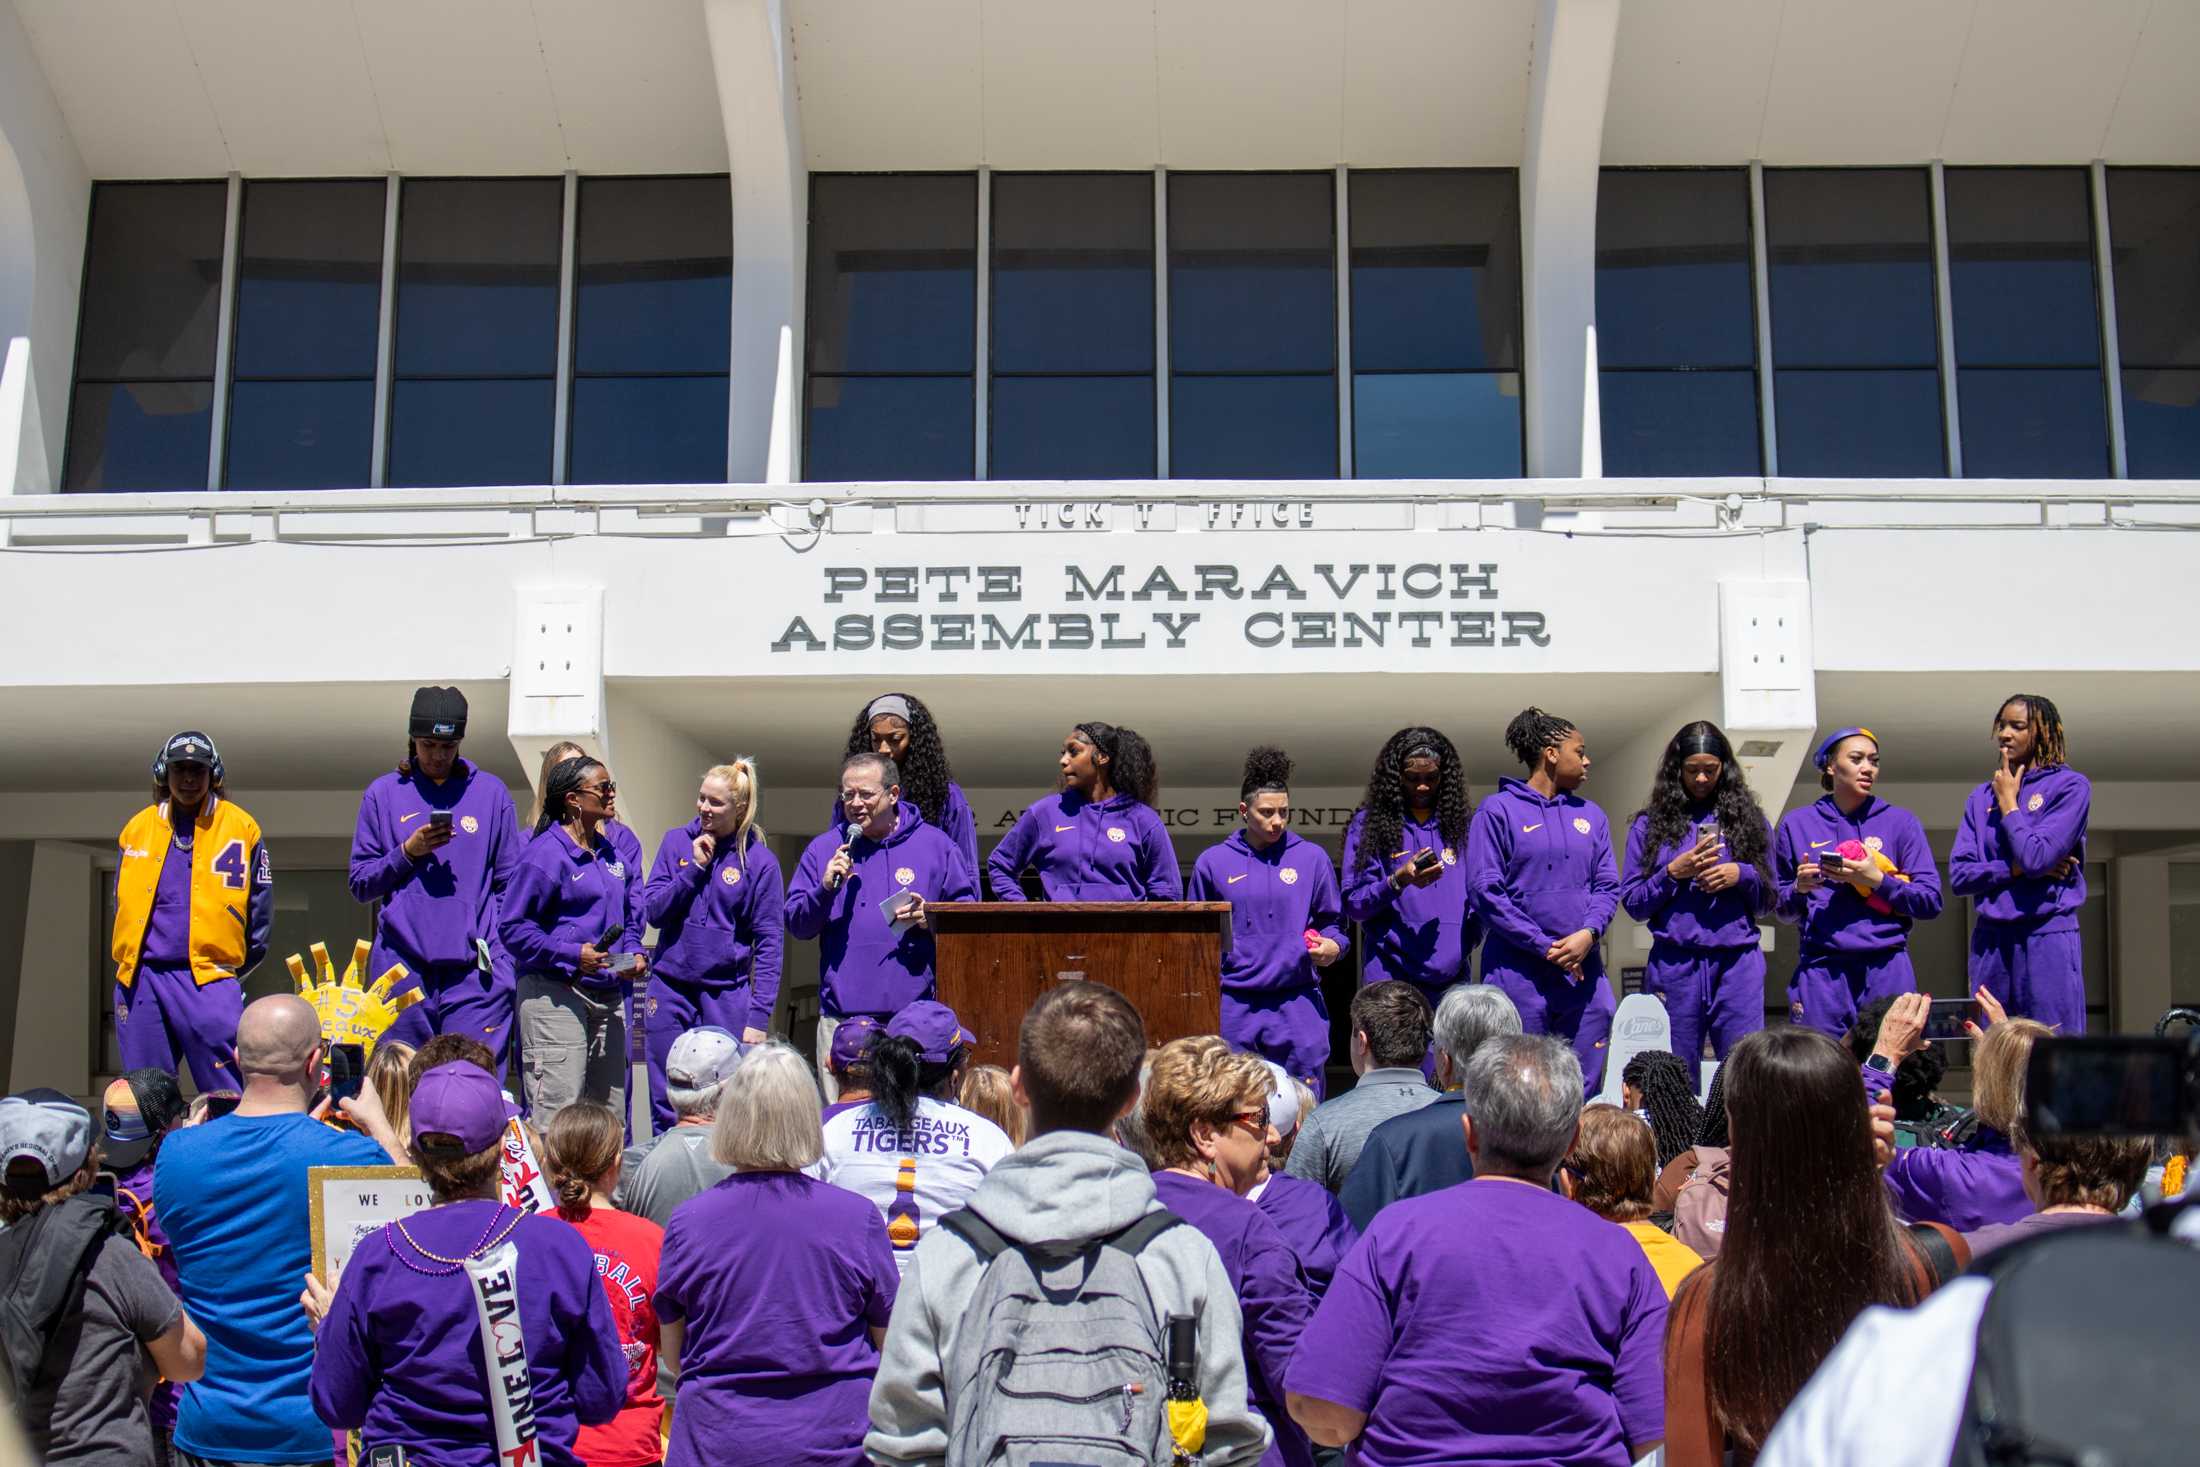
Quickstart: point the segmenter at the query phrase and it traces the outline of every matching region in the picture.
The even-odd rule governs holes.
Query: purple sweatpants
[[[143,966],[135,973],[133,986],[115,985],[114,1000],[121,1062],[124,1069],[148,1067],[177,1071],[179,1053],[199,1091],[223,1090],[242,1091],[235,1053],[237,1031],[243,1005],[241,988],[236,979],[222,979],[201,987],[187,968]]]
[[[1735,1042],[1764,1026],[1764,956],[1758,947],[1723,949],[1688,948],[1660,941],[1653,944],[1644,979],[1644,991],[1659,998],[1668,1012],[1672,1052],[1690,1063],[1692,1077],[1708,1034],[1717,1059],[1724,1061]]]
[[[1601,1087],[1616,999],[1599,963],[1593,964],[1578,982],[1552,969],[1535,954],[1532,968],[1507,943],[1485,942],[1482,981],[1496,984],[1516,1004],[1525,1034],[1549,1034],[1566,1040],[1574,1050],[1582,1068],[1586,1095],[1594,1095]]]
[[[1839,1040],[1852,1024],[1860,1007],[1877,999],[1916,991],[1916,980],[1905,947],[1875,952],[1821,955],[1801,962],[1788,988],[1792,1021]]]
[[[1330,1020],[1324,997],[1318,987],[1293,991],[1239,995],[1225,991],[1220,998],[1221,1037],[1234,1048],[1248,1050],[1283,1067],[1292,1076],[1308,1085],[1318,1100],[1325,1095],[1324,1072],[1331,1051]]]
[[[676,1117],[668,1099],[665,1065],[671,1046],[681,1033],[699,1026],[718,1026],[739,1039],[746,1027],[752,999],[750,984],[744,981],[730,988],[707,987],[653,973],[648,980],[646,1000],[641,1004],[647,1041],[651,1112],[655,1131],[661,1132],[674,1126]]]
[[[1972,988],[1984,986],[1996,996],[2011,1017],[2027,1017],[2047,1025],[2066,1037],[2085,1034],[2087,1021],[2080,933],[2074,926],[2051,931],[2028,931],[2021,926],[1980,921],[1973,929],[1968,968]]]
[[[484,974],[476,963],[436,964],[414,972],[395,987],[398,993],[417,986],[425,991],[425,999],[401,1013],[384,1036],[418,1047],[435,1034],[460,1034],[486,1044],[498,1058],[500,1082],[510,1061],[515,999],[514,985],[509,972]],[[370,956],[369,981],[400,960],[378,947]]]

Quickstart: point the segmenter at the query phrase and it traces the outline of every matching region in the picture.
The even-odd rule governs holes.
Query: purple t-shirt
[[[1304,1336],[1312,1310],[1312,1300],[1294,1254],[1278,1228],[1260,1208],[1221,1186],[1166,1170],[1153,1176],[1154,1191],[1164,1206],[1205,1235],[1216,1248],[1241,1306],[1249,1404],[1269,1422],[1275,1438],[1263,1460],[1264,1467],[1312,1467],[1312,1446],[1284,1408],[1284,1373]]]
[[[189,822],[180,834],[171,825],[171,844],[159,875],[141,944],[139,967],[188,970],[193,846],[196,830]]]
[[[2073,1227],[2117,1221],[2113,1214],[2088,1212],[2048,1213],[2034,1213],[2013,1222],[1990,1224],[1963,1234],[1970,1247],[1974,1261],[1995,1250],[2032,1237]]]
[[[1359,1235],[1335,1194],[1315,1181],[1283,1173],[1274,1173],[1251,1200],[1272,1220],[1299,1262],[1313,1301],[1319,1303],[1336,1269]]]
[[[724,1461],[731,1450],[742,1460],[802,1467],[861,1467],[871,1385],[880,1358],[868,1331],[889,1321],[899,1277],[880,1210],[857,1194],[791,1172],[736,1172],[677,1208],[665,1232],[655,1302],[660,1323],[684,1322],[668,1467],[693,1467]]]
[[[1428,1467],[1465,1462],[1503,1462],[1518,1467],[1627,1467],[1630,1443],[1644,1446],[1664,1437],[1663,1339],[1668,1300],[1641,1247],[1626,1230],[1545,1189],[1488,1177],[1394,1203],[1379,1213],[1342,1264],[1307,1333],[1322,1346],[1297,1352],[1288,1377],[1288,1390],[1367,1413],[1352,1461],[1360,1467]]]
[[[473,1200],[438,1206],[403,1219],[404,1236],[383,1228],[364,1239],[347,1263],[333,1304],[317,1335],[310,1391],[315,1411],[330,1427],[360,1429],[367,1445],[402,1444],[415,1459],[445,1467],[496,1467],[495,1433],[485,1407],[487,1374],[474,1294],[465,1272],[426,1255],[459,1259],[503,1228],[513,1212],[496,1202]],[[610,1422],[627,1400],[628,1366],[590,1246],[572,1226],[551,1216],[525,1216],[508,1234],[517,1251],[518,1296],[541,1460],[548,1467],[581,1467],[574,1446],[579,1425]]]
[[[2013,1223],[2032,1215],[2035,1207],[2023,1190],[2022,1164],[2004,1135],[1982,1126],[1968,1145],[1951,1149],[1918,1147],[1898,1151],[1882,1175],[1897,1213],[1910,1222],[1940,1222],[1963,1233],[1999,1223]]]

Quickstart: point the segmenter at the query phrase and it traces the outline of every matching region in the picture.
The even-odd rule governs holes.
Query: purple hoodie
[[[499,933],[520,974],[555,974],[591,987],[617,988],[623,980],[605,970],[583,980],[578,974],[579,948],[584,944],[600,945],[605,934],[616,925],[624,931],[615,951],[637,950],[641,915],[630,907],[630,867],[607,838],[609,830],[599,829],[592,850],[581,850],[561,826],[553,826],[529,842],[517,864],[501,907]]]
[[[1950,855],[1949,885],[1956,894],[1975,897],[1979,923],[2018,924],[2030,931],[2074,930],[2087,894],[2083,865],[2090,804],[2090,784],[2086,777],[2063,765],[2026,771],[2021,782],[2015,811],[2001,815],[1989,779],[1969,795]],[[2052,881],[2044,874],[2066,856],[2077,854],[2080,868],[2066,881]],[[2022,868],[2024,876],[2011,876],[2012,863]]]
[[[1473,912],[1464,850],[1446,846],[1435,822],[1402,821],[1400,851],[1387,853],[1360,849],[1368,816],[1364,807],[1351,818],[1343,845],[1343,912],[1346,919],[1362,923],[1362,985],[1393,978],[1407,979],[1431,994],[1470,977],[1469,960],[1482,935]],[[1437,851],[1443,863],[1442,877],[1428,887],[1391,888],[1387,877],[1404,859],[1423,848]]]
[[[1520,779],[1506,777],[1478,808],[1471,824],[1467,857],[1468,877],[1477,915],[1485,928],[1485,962],[1497,957],[1530,977],[1561,978],[1561,970],[1543,958],[1548,947],[1581,929],[1602,935],[1618,907],[1619,885],[1606,817],[1598,807],[1569,792],[1546,799]],[[1592,977],[1602,972],[1600,954],[1593,948],[1585,968]]]
[[[1288,831],[1264,850],[1255,852],[1242,828],[1197,857],[1187,900],[1231,903],[1232,939],[1220,962],[1222,989],[1240,994],[1298,991],[1318,987],[1319,979],[1303,936],[1310,927],[1348,950],[1350,940],[1342,928],[1338,882],[1324,850]]]
[[[839,828],[820,833],[804,851],[785,898],[785,932],[801,940],[820,939],[821,1008],[826,1015],[890,1014],[934,992],[935,943],[930,928],[892,924],[877,905],[904,887],[922,896],[928,904],[974,901],[976,886],[958,846],[941,831],[925,823],[915,806],[905,801],[898,806],[898,825],[881,843],[859,835],[851,848],[855,868],[837,890],[824,887],[822,875],[845,837]]]
[[[707,867],[694,865],[691,847],[703,824],[699,818],[666,832],[642,896],[642,919],[660,929],[653,974],[710,989],[725,989],[751,982],[750,1027],[767,1029],[781,980],[784,885],[780,870],[760,832],[751,827],[744,853],[738,858],[722,844]]]
[[[402,962],[416,974],[431,966],[471,965],[478,961],[477,942],[495,937],[498,895],[509,885],[521,848],[510,791],[502,783],[462,757],[440,785],[418,775],[384,774],[367,787],[360,805],[349,863],[350,892],[359,903],[382,902],[376,930],[374,973],[379,974],[389,961]],[[451,810],[454,821],[453,840],[415,863],[403,850],[403,843],[432,811]]]
[[[1943,902],[1938,872],[1920,821],[1909,811],[1871,796],[1853,817],[1842,813],[1830,793],[1811,804],[1790,811],[1781,819],[1773,845],[1778,917],[1800,927],[1800,956],[1804,963],[1821,956],[1894,951],[1904,947],[1911,922],[1939,916]],[[1795,882],[1798,866],[1852,838],[1886,855],[1910,881],[1886,877],[1875,892],[1893,911],[1877,912],[1845,880],[1826,883],[1807,895],[1797,892]]]
[[[1025,901],[1018,877],[1027,865],[1037,869],[1046,899],[1058,902],[1180,900],[1183,888],[1176,856],[1160,817],[1149,807],[1122,793],[1097,803],[1076,792],[1064,791],[1044,798],[1030,806],[988,857],[986,868],[995,900]]]
[[[1648,838],[1649,815],[1638,814],[1629,829],[1620,902],[1631,918],[1648,926],[1656,940],[1691,949],[1756,948],[1760,940],[1757,919],[1769,909],[1771,895],[1757,866],[1739,863],[1739,878],[1734,886],[1716,894],[1703,893],[1693,882],[1677,882],[1669,875],[1667,864],[1695,841],[1691,834],[1651,855],[1643,849]],[[1691,830],[1716,825],[1716,811],[1708,806],[1690,810]],[[1734,860],[1723,838],[1719,850],[1720,861]]]
[[[967,864],[974,877],[983,869],[978,856],[975,817],[959,784],[949,781],[940,820],[934,824],[962,850]],[[836,798],[830,812],[830,825],[838,829],[845,824],[845,814]]]

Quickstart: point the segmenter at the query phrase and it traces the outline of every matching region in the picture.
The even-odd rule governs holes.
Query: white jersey
[[[949,1102],[920,1097],[910,1128],[896,1132],[875,1104],[859,1105],[828,1117],[823,1125],[824,1149],[820,1161],[808,1170],[813,1177],[867,1197],[879,1208],[886,1222],[897,1265],[905,1271],[919,1240],[946,1214],[959,1208],[985,1175],[1015,1147],[1008,1135],[991,1121]]]

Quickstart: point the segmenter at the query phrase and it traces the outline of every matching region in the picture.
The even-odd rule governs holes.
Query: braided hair
[[[1404,799],[1401,787],[1404,765],[1416,756],[1434,758],[1438,765],[1435,812],[1441,842],[1455,850],[1464,851],[1473,808],[1464,766],[1449,738],[1428,726],[1411,726],[1395,732],[1378,752],[1359,811],[1365,818],[1359,849],[1363,861],[1369,851],[1385,860],[1401,846],[1405,819]]]
[[[564,821],[567,797],[581,788],[591,771],[603,768],[599,761],[582,754],[567,758],[551,768],[543,783],[540,809],[534,828],[535,834],[539,835]]]
[[[939,727],[925,704],[911,693],[892,694],[908,705],[908,747],[896,764],[901,775],[903,797],[917,808],[926,823],[941,828],[952,774]],[[844,755],[869,754],[875,751],[870,729],[875,698],[860,710],[848,736]]]
[[[1703,1125],[1703,1109],[1696,1099],[1685,1059],[1668,1051],[1645,1051],[1633,1057],[1622,1077],[1642,1091],[1642,1104],[1654,1133],[1658,1167],[1661,1171],[1673,1158],[1693,1145]]]
[[[1271,791],[1287,792],[1294,762],[1282,748],[1271,745],[1261,745],[1249,750],[1245,761],[1240,796],[1242,802],[1249,802],[1256,793]]]
[[[1729,1123],[1724,1094],[1727,1067],[1723,1062],[1715,1072],[1703,1105],[1703,1120],[1695,1138],[1695,1146],[1730,1147]]]
[[[1540,765],[1543,751],[1561,744],[1568,735],[1578,731],[1576,725],[1565,719],[1532,706],[1516,716],[1507,726],[1504,736],[1507,747],[1521,763],[1532,772]]]
[[[1646,803],[1635,815],[1648,817],[1644,855],[1650,861],[1671,847],[1693,845],[1691,803],[1681,774],[1687,758],[1696,753],[1710,753],[1721,761],[1721,773],[1711,798],[1719,829],[1735,862],[1756,869],[1764,892],[1775,890],[1769,864],[1769,823],[1722,731],[1711,721],[1696,721],[1682,727],[1666,745]]]
[[[1152,807],[1158,798],[1160,783],[1157,758],[1148,742],[1134,730],[1098,721],[1079,722],[1075,727],[1099,752],[1108,756],[1107,780],[1118,793],[1127,794],[1140,803]]]
[[[2013,704],[2022,705],[2034,732],[2035,742],[2030,764],[2037,769],[2064,765],[2067,759],[2064,729],[2059,711],[2051,700],[2039,694],[2017,693],[2006,698],[1996,707],[1995,720],[1998,725],[2001,711]]]

